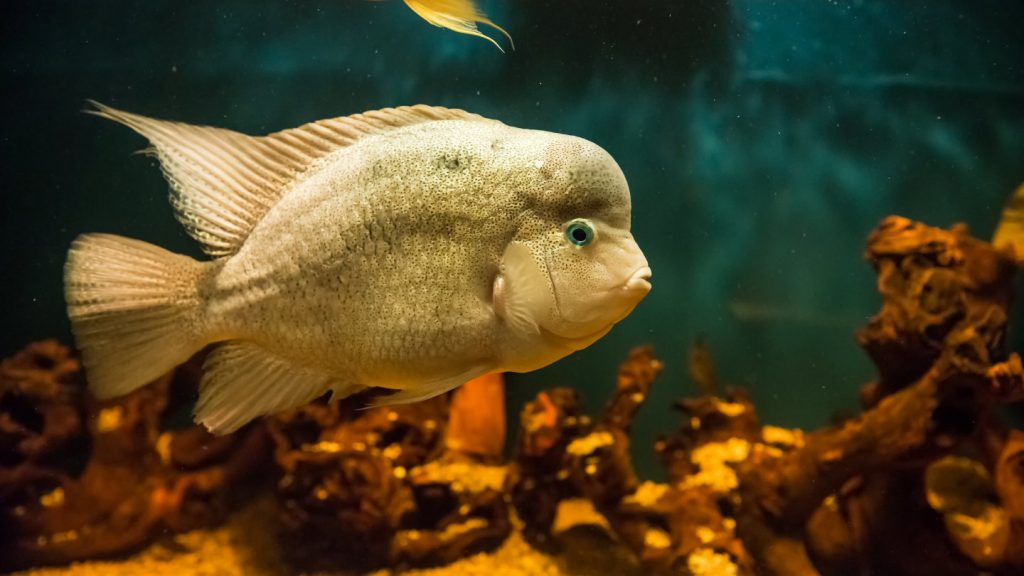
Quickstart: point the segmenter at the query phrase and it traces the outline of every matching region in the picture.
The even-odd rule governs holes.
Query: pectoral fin
[[[540,333],[537,317],[546,308],[552,297],[546,274],[540,268],[534,256],[526,245],[518,242],[512,242],[506,249],[501,261],[501,273],[495,284],[495,295],[496,311],[514,331],[527,335],[535,335]]]

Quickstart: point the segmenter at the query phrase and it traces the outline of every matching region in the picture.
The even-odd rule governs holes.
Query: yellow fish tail
[[[501,32],[508,40],[512,49],[516,49],[509,33],[489,19],[475,4],[472,0],[404,0],[407,6],[423,19],[433,25],[459,33],[475,36],[488,40],[497,47],[500,51],[505,52],[498,42],[480,31],[477,24],[484,24]]]

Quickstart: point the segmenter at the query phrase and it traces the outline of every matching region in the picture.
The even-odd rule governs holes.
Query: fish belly
[[[416,250],[406,245],[425,241],[362,242],[364,250],[354,253],[344,250],[313,252],[298,243],[290,248],[281,243],[258,259],[243,253],[222,272],[233,289],[214,296],[216,314],[237,338],[252,340],[297,364],[316,367],[342,378],[366,386],[408,388],[458,374],[493,360],[496,320],[477,284],[455,263],[472,261],[459,255],[463,250],[443,241],[433,248]],[[449,254],[441,259],[430,255],[444,250]]]

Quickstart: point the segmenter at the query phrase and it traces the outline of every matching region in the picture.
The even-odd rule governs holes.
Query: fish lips
[[[652,288],[651,277],[652,279],[652,271],[650,267],[645,265],[636,270],[630,277],[623,286],[622,289],[627,295],[632,302],[614,322],[617,323],[625,319],[635,308],[644,297],[649,293]]]
[[[625,319],[651,290],[652,269],[645,263],[631,274],[625,282],[604,291],[607,296],[607,306],[601,306],[605,311],[610,307],[622,310],[606,323],[596,329],[587,331],[581,334],[575,329],[588,322],[573,321],[566,318],[559,305],[557,294],[554,303],[558,315],[561,319],[564,328],[570,328],[569,334],[560,334],[554,331],[548,330],[548,332],[563,339],[593,341],[601,337],[609,331],[613,325]]]
[[[651,280],[652,276],[652,271],[649,266],[645,265],[638,269],[632,274],[623,287],[626,292],[634,292],[639,294],[639,298],[643,298],[652,288]]]

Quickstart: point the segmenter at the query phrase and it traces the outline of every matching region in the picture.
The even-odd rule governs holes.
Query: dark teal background
[[[685,379],[685,350],[702,333],[715,351],[723,380],[749,387],[765,418],[779,425],[818,426],[838,410],[854,408],[857,386],[872,376],[871,368],[851,334],[877,308],[873,274],[861,258],[865,235],[885,215],[895,213],[943,226],[963,220],[981,237],[990,236],[1004,200],[1024,178],[1024,2],[1005,0],[938,0],[925,2],[713,1],[492,0],[481,5],[514,36],[518,50],[503,55],[484,41],[432,28],[396,0],[97,1],[7,0],[2,16],[2,167],[2,354],[10,353],[27,341],[54,335],[70,341],[61,294],[61,269],[67,244],[80,232],[101,231],[129,235],[198,256],[197,248],[173,219],[162,178],[153,160],[130,154],[144,143],[127,129],[79,113],[87,97],[148,115],[227,127],[258,134],[373,108],[419,103],[461,107],[519,126],[571,133],[594,140],[616,156],[632,186],[635,234],[654,270],[654,290],[636,312],[600,343],[544,371],[512,379],[510,411],[543,386],[563,384],[581,387],[596,410],[613,387],[615,366],[635,343],[653,342],[668,367],[640,418],[638,454],[646,464],[655,433],[674,425],[670,400],[694,389]]]

